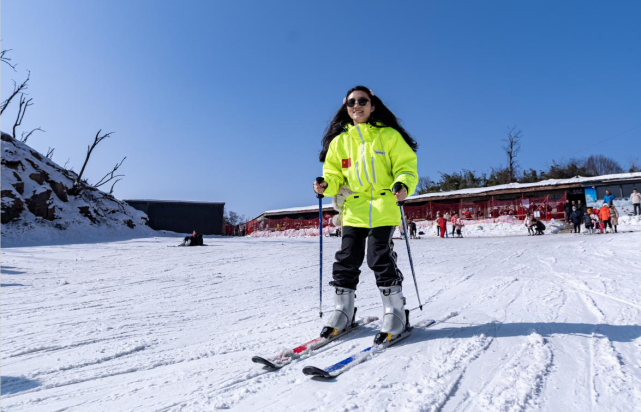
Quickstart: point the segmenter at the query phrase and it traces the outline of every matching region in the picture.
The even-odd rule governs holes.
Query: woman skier
[[[343,229],[341,249],[336,253],[331,285],[335,288],[334,301],[335,308],[320,335],[326,337],[340,332],[350,326],[355,316],[355,293],[367,243],[367,265],[374,272],[384,308],[384,314],[380,333],[375,336],[375,344],[392,341],[409,327],[402,290],[403,275],[396,265],[396,254],[393,250],[392,236],[401,219],[400,210],[396,203],[414,193],[418,180],[416,152],[418,145],[399,123],[396,117],[371,90],[363,86],[356,86],[348,91],[341,106],[325,131],[319,158],[323,163],[323,183],[314,182],[313,186],[316,193],[331,197],[337,194],[342,186],[348,186],[351,193],[345,200],[342,219]]]

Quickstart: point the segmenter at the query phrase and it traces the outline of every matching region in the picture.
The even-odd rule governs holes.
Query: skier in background
[[[455,223],[455,225],[456,233],[457,237],[462,238],[462,230],[463,224],[461,219],[457,219]]]
[[[570,221],[570,215],[572,211],[572,205],[569,200],[570,199],[566,199],[566,203],[565,201],[563,208],[564,206],[565,217],[566,223],[569,223]]]
[[[447,227],[447,224],[450,220],[450,216],[449,212],[446,212],[444,216],[443,215],[444,220],[445,236],[447,238],[449,238]],[[454,233],[451,234],[454,235]]]
[[[533,221],[533,218],[531,213],[527,213],[526,219],[524,221],[524,225],[527,227],[528,231],[528,236],[536,234],[535,233]]]
[[[438,225],[441,238],[447,237],[447,231],[446,224],[446,220],[444,216],[439,216],[437,220]]]
[[[619,213],[614,204],[610,204],[610,223],[614,230],[614,233],[618,233],[617,229],[618,223]]]
[[[601,230],[602,232],[602,223],[600,219],[598,213],[598,211],[595,207],[590,214],[594,227],[596,233],[600,233]]]
[[[594,232],[594,222],[592,216],[592,209],[588,207],[587,212],[584,216],[585,226],[586,229],[589,234],[593,234]]]
[[[456,235],[455,234],[456,226],[456,224],[459,219],[457,215],[457,213],[453,213],[451,218],[452,228],[452,236]]]
[[[416,223],[412,220],[410,220],[408,226],[409,226],[410,238],[411,239],[416,239],[417,237],[417,228]]]
[[[600,208],[598,213],[603,225],[603,229],[607,234],[607,229],[609,225],[610,228],[612,233],[612,226],[610,218],[611,218],[610,209],[608,203],[604,203],[602,207]]]
[[[396,265],[396,254],[393,250],[392,236],[401,219],[400,209],[395,203],[414,193],[418,180],[416,152],[418,145],[399,123],[396,117],[371,90],[363,86],[356,86],[348,91],[341,106],[327,128],[322,140],[322,149],[319,157],[323,163],[323,183],[314,182],[313,186],[316,193],[331,197],[337,194],[341,186],[347,185],[354,194],[347,197],[343,206],[343,232],[341,248],[335,255],[336,260],[333,266],[333,279],[330,283],[335,289],[334,299],[335,309],[320,334],[325,338],[346,329],[355,319],[355,293],[367,243],[367,264],[374,273],[384,307],[384,314],[380,333],[375,336],[375,344],[393,339],[405,331],[408,325],[402,288],[403,275]],[[402,188],[396,192],[391,191],[399,183]]]
[[[573,210],[571,214],[570,215],[570,219],[573,225],[573,233],[580,233],[580,229],[582,218],[582,214],[579,209],[578,210],[576,206],[573,206]]]
[[[634,211],[634,215],[636,216],[641,214],[641,193],[638,192],[636,188],[633,188],[633,192],[630,197],[631,202],[632,200]]]
[[[604,204],[607,203],[608,203],[612,204],[615,198],[615,197],[607,188],[606,193],[604,196]]]

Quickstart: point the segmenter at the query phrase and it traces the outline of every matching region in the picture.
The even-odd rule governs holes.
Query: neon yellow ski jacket
[[[336,195],[342,185],[347,185],[353,193],[346,198],[343,210],[343,225],[348,226],[369,228],[385,226],[399,226],[401,218],[399,208],[391,191],[395,182],[402,182],[407,188],[409,196],[413,194],[418,183],[417,162],[416,154],[405,141],[399,132],[392,128],[379,125],[361,124],[357,125],[349,125],[344,132],[334,138],[330,144],[323,167],[323,176],[328,185],[323,194],[329,197]]]

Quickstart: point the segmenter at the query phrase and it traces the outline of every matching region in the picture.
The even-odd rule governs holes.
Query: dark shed
[[[145,212],[149,219],[149,226],[155,230],[166,230],[181,233],[190,233],[194,230],[206,235],[223,235],[223,227],[224,202],[196,202],[164,200],[125,200],[129,205],[138,210]]]

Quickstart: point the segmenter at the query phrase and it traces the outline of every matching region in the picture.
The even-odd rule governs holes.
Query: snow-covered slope
[[[61,167],[51,160],[3,132],[2,137],[2,246],[44,244],[55,242],[102,241],[113,238],[149,236],[153,234],[152,230],[146,226],[147,215],[108,194],[88,186],[78,194],[71,190],[77,177],[75,173]]]
[[[634,411],[641,403],[641,253],[641,232],[627,232],[614,235],[577,236],[573,235],[468,238],[446,240],[426,238],[410,242],[425,311],[412,310],[412,321],[433,318],[442,322],[429,329],[418,329],[405,341],[332,381],[311,380],[300,372],[305,365],[326,366],[371,343],[378,325],[374,323],[310,358],[298,361],[274,373],[249,361],[254,354],[269,354],[315,337],[322,325],[318,315],[318,238],[282,239],[206,238],[207,248],[169,248],[177,239],[153,238],[98,244],[13,248],[2,251],[1,351],[3,411],[208,411],[226,409],[237,411]],[[356,301],[360,315],[381,316],[381,305],[371,272],[364,266]],[[325,238],[324,311],[330,311],[331,289],[328,284],[332,259],[340,240]],[[405,291],[410,309],[418,306],[403,241],[395,244],[406,280]]]

